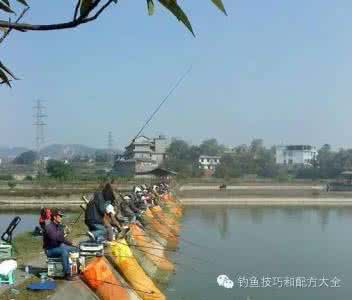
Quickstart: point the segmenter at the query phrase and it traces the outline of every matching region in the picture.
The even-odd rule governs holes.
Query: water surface
[[[352,208],[237,208],[215,207],[197,208],[186,208],[181,236],[180,251],[173,256],[178,268],[176,276],[167,288],[168,299],[177,300],[225,300],[229,299],[248,300],[297,299],[305,300],[324,299],[352,299],[352,244],[351,240],[352,216]],[[234,283],[233,289],[227,289],[218,285],[216,277],[221,274],[226,274]],[[293,278],[295,287],[283,287],[285,277]],[[271,287],[261,287],[263,282],[270,283]],[[315,284],[325,286],[314,288]],[[250,281],[246,289],[246,280]],[[311,288],[303,287],[310,284]]]
[[[265,300],[286,299],[290,300],[351,299],[352,291],[352,244],[351,240],[352,216],[352,208],[255,208],[211,207],[200,208],[188,207],[185,211],[181,235],[180,250],[172,257],[177,267],[177,273],[165,290],[169,300]],[[287,276],[291,278],[303,277],[308,280],[311,276],[318,280],[324,278],[331,280],[335,277],[341,281],[338,288],[333,288],[330,281],[328,287],[314,288],[254,287],[257,279],[259,287],[263,277],[268,278],[278,277],[283,279]],[[33,230],[38,221],[38,213],[8,212],[0,212],[0,234],[4,231],[14,216],[19,215],[23,220],[16,230],[15,234]],[[233,289],[226,289],[217,285],[217,276],[225,273],[234,283]],[[252,279],[251,286],[248,281],[248,288],[240,287],[239,279]]]

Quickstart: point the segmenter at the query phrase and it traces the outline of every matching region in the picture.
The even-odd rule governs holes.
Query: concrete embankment
[[[247,197],[245,198],[181,198],[180,200],[183,205],[188,206],[214,205],[249,206],[311,206],[352,206],[352,198],[292,198],[294,197],[286,198],[269,198]]]
[[[327,192],[324,185],[250,185],[228,186],[224,189],[220,189],[219,186],[211,185],[204,185],[200,186],[192,185],[186,185],[179,188],[177,195],[184,205],[227,205],[250,206],[352,206],[352,192]]]
[[[233,186],[235,185],[231,185],[226,187],[226,190],[325,190],[327,186],[321,185],[241,185]],[[219,186],[217,185],[198,185],[200,186],[192,185],[185,185],[180,187],[180,191],[204,190],[219,190]]]
[[[47,206],[52,207],[59,207],[66,208],[79,209],[79,205],[83,203],[82,198],[81,200],[81,195],[68,195],[70,196],[46,197],[24,197],[16,196],[12,197],[8,196],[0,196],[0,210],[25,209],[34,209],[43,207]]]
[[[177,197],[185,205],[227,205],[250,206],[348,206],[352,206],[352,192],[326,192],[324,185],[250,185],[228,186],[224,189],[219,189],[219,186],[213,185],[183,185],[177,191]],[[43,207],[60,207],[66,209],[79,209],[79,205],[83,203],[81,197],[83,193],[75,193],[56,196],[47,195],[41,196],[23,196],[13,194],[3,195],[0,194],[0,210],[29,209],[37,209]]]

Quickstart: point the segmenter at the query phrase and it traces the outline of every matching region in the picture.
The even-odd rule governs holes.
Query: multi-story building
[[[159,137],[152,139],[145,136],[140,136],[133,141],[130,145],[125,148],[125,152],[122,159],[118,159],[114,164],[113,173],[120,176],[130,176],[151,171],[161,165],[164,160],[166,156],[166,151],[169,145],[169,140],[164,136],[160,135]]]
[[[286,165],[290,166],[295,165],[304,165],[309,166],[312,162],[317,157],[318,153],[315,147],[310,145],[281,145],[276,147],[276,163],[282,165]]]

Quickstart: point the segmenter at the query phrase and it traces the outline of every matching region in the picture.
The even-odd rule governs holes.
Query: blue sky
[[[12,89],[0,88],[0,145],[34,147],[33,109],[35,99],[44,99],[48,115],[46,134],[48,143],[80,143],[97,147],[106,147],[108,131],[112,131],[116,146],[122,148],[132,137],[179,77],[192,64],[194,69],[146,130],[144,134],[152,136],[161,133],[171,136],[183,138],[192,143],[198,143],[206,138],[215,137],[222,143],[233,145],[248,143],[254,138],[263,138],[267,145],[282,143],[309,143],[319,146],[327,142],[336,147],[352,147],[351,115],[352,103],[350,94],[352,58],[352,2],[347,0],[327,1],[272,1],[224,0],[229,16],[225,17],[213,7],[210,1],[189,0],[181,2],[192,22],[197,38],[193,38],[182,25],[160,6],[154,17],[147,17],[145,1],[120,0],[118,5],[112,7],[96,22],[73,30],[42,33],[14,33],[1,47],[1,58],[22,80],[15,83]],[[24,21],[39,23],[71,19],[74,1],[51,1],[47,4],[32,0],[32,8]]]

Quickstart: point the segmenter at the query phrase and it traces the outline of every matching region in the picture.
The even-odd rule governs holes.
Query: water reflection
[[[303,219],[303,215],[306,209],[308,208],[300,207],[284,207],[286,208],[281,208],[281,212],[282,212],[291,219],[297,220],[298,221],[302,221]]]
[[[325,232],[326,228],[329,223],[329,219],[330,209],[328,208],[320,208],[318,211],[320,223],[322,231]]]
[[[266,208],[252,207],[243,208],[229,207],[210,207],[196,208],[189,208],[182,221],[188,225],[182,231],[182,238],[208,247],[196,247],[183,242],[180,250],[183,254],[180,262],[189,265],[197,271],[182,268],[178,269],[175,278],[170,284],[168,294],[168,299],[210,299],[225,300],[229,299],[254,300],[312,300],[349,299],[352,292],[352,271],[348,264],[352,250],[352,242],[347,238],[348,228],[352,228],[352,208],[270,207]],[[320,276],[327,273],[331,276],[337,275],[344,280],[344,285],[338,289],[283,289],[279,290],[267,289],[245,289],[235,288],[231,290],[221,289],[216,285],[216,277],[221,274],[226,274],[235,281],[238,276],[247,274],[258,276],[268,274],[272,276],[282,276],[286,275],[299,276]],[[197,262],[190,257],[198,257]]]
[[[229,237],[229,213],[230,207],[207,207],[205,208],[200,208],[200,213],[202,217],[202,221],[206,223],[204,224],[210,226],[217,228],[220,237],[223,240]]]
[[[250,214],[251,220],[253,224],[261,224],[263,223],[264,213],[263,208],[262,208],[256,207],[258,208],[250,208]]]
[[[228,210],[229,209],[225,208],[220,211],[220,219],[218,225],[220,235],[222,239],[223,240],[229,237],[229,215]]]

